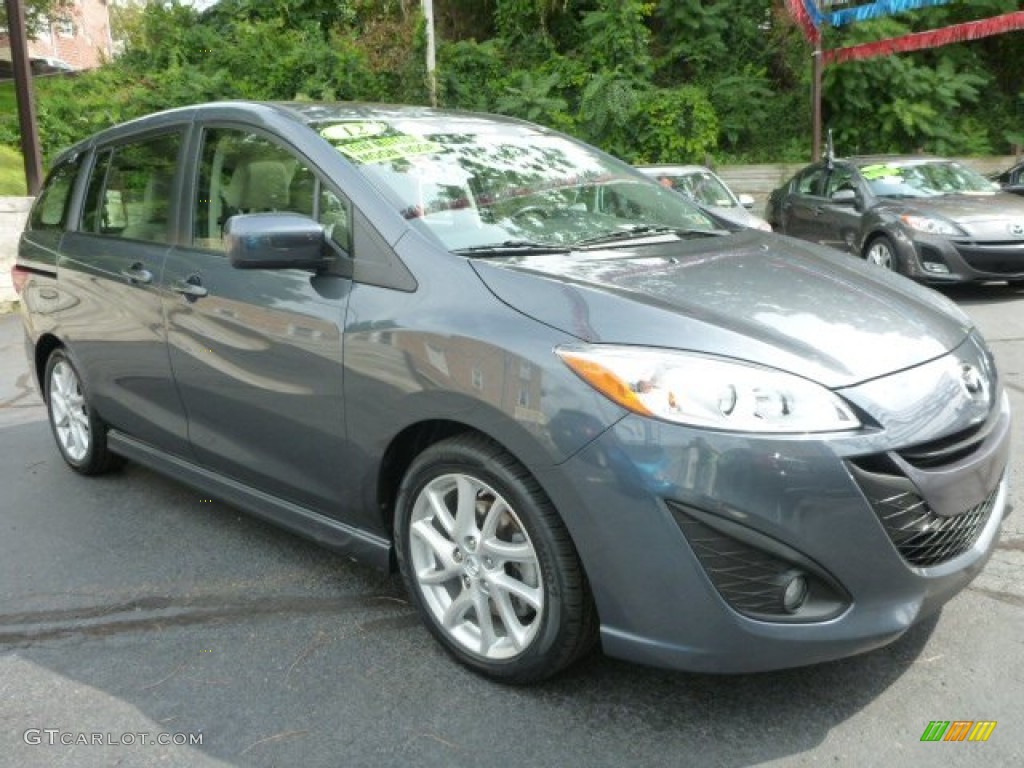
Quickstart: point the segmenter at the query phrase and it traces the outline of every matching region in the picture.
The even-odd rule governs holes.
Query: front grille
[[[976,542],[989,520],[994,507],[1000,484],[995,487],[981,503],[959,514],[947,517],[936,514],[918,493],[916,487],[903,475],[882,474],[877,471],[882,463],[875,456],[850,462],[851,471],[870,502],[874,511],[891,541],[907,563],[920,567],[934,566],[948,561],[968,551]]]
[[[1018,241],[1008,242],[979,244],[956,242],[957,250],[966,263],[974,269],[992,274],[1007,275],[1017,275],[1024,274],[1024,243]]]
[[[990,430],[984,424],[979,424],[939,439],[909,447],[898,452],[899,456],[913,466],[923,469],[934,468],[953,463],[967,457],[982,445]]]
[[[716,589],[732,608],[752,618],[775,621],[823,621],[838,615],[850,602],[844,590],[818,566],[796,551],[765,535],[697,509],[669,500],[668,506],[694,553]],[[787,586],[795,575],[803,576],[808,586],[808,598],[799,611],[792,613],[784,607],[784,594]],[[732,535],[718,528],[727,529]]]

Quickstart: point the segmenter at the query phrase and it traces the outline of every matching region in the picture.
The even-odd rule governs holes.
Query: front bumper
[[[948,463],[912,470],[919,496],[947,516],[958,501],[953,488],[973,488],[963,513],[987,503],[983,521],[963,526],[956,547],[927,551],[936,557],[918,566],[883,523],[877,502],[855,470],[855,461],[879,472],[870,457],[887,457],[907,465],[896,450],[908,446],[909,427],[873,430],[854,436],[765,437],[702,431],[628,415],[571,460],[541,477],[569,526],[589,576],[600,615],[603,650],[610,655],[657,666],[707,672],[738,673],[806,665],[867,651],[892,641],[963,589],[980,571],[990,555],[1008,507],[1007,477],[1010,418],[1008,399],[1001,392],[984,424],[972,426],[979,437],[966,456],[959,449]],[[814,615],[766,617],[725,590],[679,514],[690,508],[722,530],[750,531],[749,541],[773,542],[771,556],[796,559],[796,566],[830,581],[842,604]],[[917,413],[917,443],[943,438],[928,426],[934,414]],[[960,434],[964,425],[944,423],[937,430]],[[845,393],[856,403],[857,391]]]
[[[1024,238],[995,241],[979,240],[968,238],[951,238],[912,232],[898,238],[897,244],[903,264],[907,266],[907,274],[920,280],[937,283],[1012,280],[1024,280]]]

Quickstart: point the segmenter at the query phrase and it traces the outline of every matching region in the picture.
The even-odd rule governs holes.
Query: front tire
[[[898,263],[895,249],[890,239],[886,236],[880,235],[871,240],[865,252],[865,260],[870,263],[874,264],[890,271],[899,272]]]
[[[596,612],[577,553],[556,510],[527,470],[498,445],[480,435],[463,435],[432,445],[413,461],[401,484],[395,512],[395,544],[402,575],[413,601],[432,634],[459,662],[493,679],[513,683],[537,682],[556,673],[591,649],[596,639]]]
[[[47,361],[44,377],[46,403],[50,426],[59,450],[66,463],[74,470],[84,475],[98,475],[110,470],[119,464],[119,459],[107,450],[106,427],[90,406],[80,375],[65,350],[58,348],[53,351]]]

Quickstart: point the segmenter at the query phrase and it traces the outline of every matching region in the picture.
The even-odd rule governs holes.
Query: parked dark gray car
[[[525,683],[553,674],[599,643],[608,655],[674,668],[734,673],[809,664],[860,652],[891,642],[966,586],[986,563],[1007,510],[1008,399],[988,348],[968,318],[945,298],[912,282],[814,245],[755,231],[721,232],[691,203],[596,149],[535,125],[486,115],[353,105],[225,103],[173,110],[104,131],[60,155],[32,211],[13,274],[22,302],[28,356],[46,401],[57,446],[70,468],[89,476],[131,459],[380,568],[400,567],[413,602],[440,643],[465,665],[498,679]]]
[[[1005,191],[1020,195],[1024,195],[1024,161],[992,177],[992,180],[1000,186]]]
[[[808,166],[770,196],[766,214],[776,231],[854,253],[877,265],[931,283],[1002,280],[1015,284],[1024,283],[1024,199],[1000,192],[995,184],[958,162],[938,158],[878,156],[818,163]]]

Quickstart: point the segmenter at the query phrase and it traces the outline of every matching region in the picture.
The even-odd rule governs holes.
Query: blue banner
[[[826,18],[832,26],[837,27],[853,23],[861,22],[889,15],[930,7],[948,4],[952,0],[878,0],[875,2],[854,8],[846,9],[830,13]],[[810,15],[817,25],[821,24],[816,20],[822,16],[815,6],[815,14]],[[812,1],[809,5],[816,6]]]

